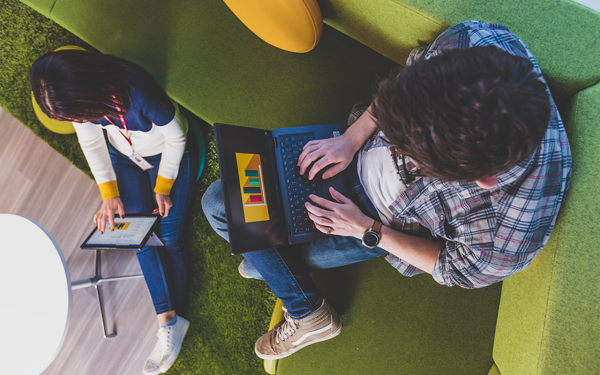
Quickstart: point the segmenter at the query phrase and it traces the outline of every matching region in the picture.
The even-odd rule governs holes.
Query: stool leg
[[[105,339],[111,339],[116,337],[117,336],[115,332],[108,334],[107,331],[105,319],[105,314],[102,296],[101,292],[100,285],[94,285],[96,292],[99,307],[103,332],[103,335]]]
[[[111,339],[117,337],[115,332],[108,334],[106,326],[105,311],[103,302],[101,286],[98,280],[101,279],[101,250],[97,249],[96,252],[96,258],[94,282],[94,286],[96,293],[100,314],[101,318],[101,322],[103,331],[103,335],[105,339]]]

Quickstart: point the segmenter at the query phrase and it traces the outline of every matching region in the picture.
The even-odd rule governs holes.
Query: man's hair
[[[446,50],[428,60],[420,59],[400,72],[382,81],[372,107],[372,114],[377,125],[386,135],[394,147],[414,160],[426,176],[453,181],[473,181],[500,174],[517,165],[530,156],[541,143],[550,118],[550,105],[546,87],[527,59],[512,55],[493,46],[484,46],[465,49]]]

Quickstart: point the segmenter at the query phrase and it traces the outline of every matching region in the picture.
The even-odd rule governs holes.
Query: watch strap
[[[375,220],[375,222],[372,227],[371,230],[377,233],[377,234],[381,234],[382,222],[377,220]]]

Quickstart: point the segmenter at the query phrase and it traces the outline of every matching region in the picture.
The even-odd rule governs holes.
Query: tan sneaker
[[[288,313],[284,306],[284,321],[258,339],[255,346],[255,353],[262,359],[280,359],[288,356],[306,346],[336,337],[341,331],[343,323],[341,317],[324,301],[321,307],[310,315],[300,320],[294,320]]]

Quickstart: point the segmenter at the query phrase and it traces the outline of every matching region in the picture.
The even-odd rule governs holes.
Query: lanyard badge
[[[108,122],[117,127],[120,134],[126,139],[130,146],[133,154],[129,156],[130,160],[135,163],[138,167],[144,171],[154,168],[154,166],[147,161],[140,155],[135,153],[125,120],[123,115],[118,115],[125,130],[126,134],[123,133],[120,129],[108,116],[103,116]],[[114,107],[119,111],[120,111],[120,107]]]

